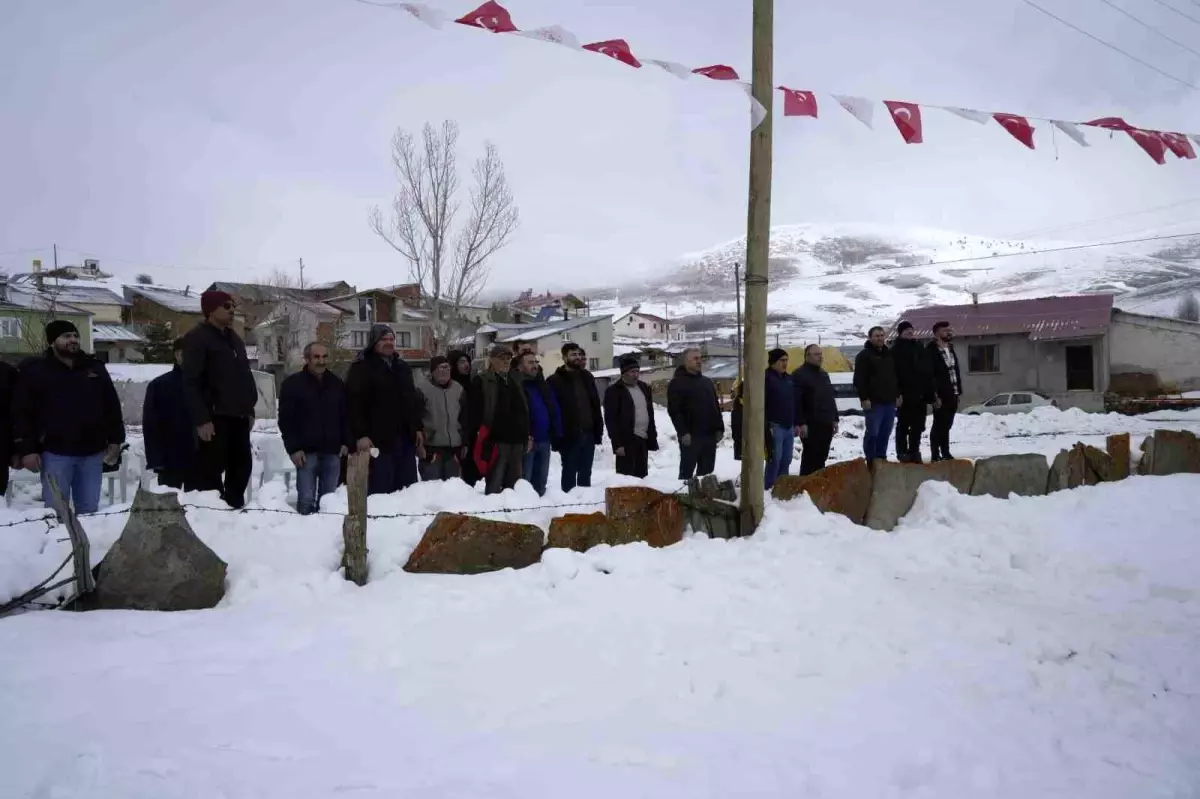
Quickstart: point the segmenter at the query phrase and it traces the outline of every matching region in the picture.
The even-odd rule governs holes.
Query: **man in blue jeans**
[[[788,372],[789,358],[786,350],[777,347],[768,353],[768,368],[765,375],[765,416],[771,441],[764,473],[764,488],[770,491],[779,476],[788,474],[793,454],[796,434],[794,385]]]
[[[877,326],[870,329],[864,348],[856,357],[853,383],[863,408],[865,420],[864,455],[868,463],[879,460],[886,460],[888,445],[894,425],[897,410],[903,402],[899,392],[899,384],[892,352],[886,345],[886,334],[883,328]]]
[[[561,450],[562,471],[561,486],[563,492],[568,493],[577,486],[590,487],[595,448],[601,443],[603,435],[603,419],[600,399],[594,376],[586,368],[586,352],[578,345],[568,341],[561,349],[564,364],[548,380],[561,412],[563,435]]]
[[[45,333],[49,345],[43,356],[30,358],[22,363],[13,408],[15,452],[21,456],[24,469],[42,473],[44,505],[56,510],[50,483],[52,478],[65,502],[72,503],[77,514],[92,513],[98,510],[104,461],[115,463],[125,439],[125,430],[118,396],[104,364],[93,356],[81,351],[79,331],[70,321],[56,320],[46,325]]]
[[[562,425],[559,408],[554,394],[550,389],[540,371],[536,355],[531,351],[526,351],[517,356],[516,368],[512,373],[513,377],[522,381],[528,404],[532,445],[523,458],[523,478],[530,483],[540,496],[544,496],[547,489],[548,473],[552,450],[560,448],[562,433]]]
[[[345,456],[352,441],[348,420],[347,393],[342,380],[327,369],[328,349],[320,342],[311,342],[304,347],[304,369],[284,380],[279,395],[279,427],[285,448],[297,470],[297,509],[300,514],[307,515],[317,511],[320,497],[335,491],[339,482],[341,458]]]

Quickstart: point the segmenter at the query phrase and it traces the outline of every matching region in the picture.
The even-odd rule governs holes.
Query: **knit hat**
[[[786,350],[781,348],[776,348],[769,351],[768,356],[768,365],[773,365],[784,358],[788,358],[788,354]]]
[[[489,351],[489,358],[512,358],[512,352],[510,348],[499,344],[493,346]]]
[[[900,322],[897,326],[896,331],[897,335],[903,334],[905,331],[913,328],[913,324],[906,320]]]
[[[640,370],[640,363],[636,357],[630,356],[626,356],[621,358],[619,363],[621,375],[628,372]]]
[[[209,316],[213,311],[227,303],[233,303],[233,298],[228,292],[214,290],[201,293],[201,308],[202,312],[205,317]]]
[[[388,324],[374,324],[369,330],[367,349],[373,350],[380,340],[386,336],[390,335],[394,337],[394,333]]]
[[[441,355],[431,357],[429,364],[430,373],[432,372],[442,365],[446,364],[450,364],[449,358]]]
[[[71,333],[80,334],[77,328],[72,322],[65,320],[54,320],[47,324],[45,328],[46,339],[48,344],[53,344],[56,339],[65,334]]]

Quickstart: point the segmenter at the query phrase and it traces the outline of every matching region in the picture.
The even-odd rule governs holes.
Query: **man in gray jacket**
[[[461,384],[452,378],[452,366],[445,356],[436,356],[430,360],[430,378],[418,382],[418,388],[423,400],[422,424],[425,444],[418,449],[418,463],[422,481],[442,481],[460,477],[462,460],[467,456],[463,431],[463,419],[465,412],[465,392]]]

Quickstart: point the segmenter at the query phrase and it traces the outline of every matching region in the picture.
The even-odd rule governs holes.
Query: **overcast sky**
[[[89,255],[128,280],[142,270],[179,285],[251,279],[303,256],[309,281],[343,279],[361,285],[403,282],[408,268],[367,230],[367,210],[391,196],[389,138],[397,125],[416,131],[425,121],[459,120],[464,162],[489,138],[499,146],[521,209],[522,228],[494,263],[494,287],[604,285],[664,267],[678,257],[745,234],[748,128],[747,102],[733,87],[697,79],[686,83],[654,69],[634,70],[604,57],[452,25],[435,32],[403,13],[343,0],[2,0],[0,21],[0,266],[17,272],[58,242],[68,263]],[[1081,119],[1117,114],[1146,127],[1200,132],[1198,94],[1136,65],[1015,0],[961,1],[823,0],[802,4],[776,1],[776,82],[820,91],[821,120],[777,118],[773,222],[854,221],[935,227],[991,235],[1012,234],[1200,197],[1200,160],[1157,166],[1130,142],[1091,132],[1087,151],[1038,124],[1038,152],[1030,153],[994,124],[983,127],[934,110],[926,112],[926,145],[906,146],[880,106],[871,132],[835,105],[827,92]],[[624,36],[638,54],[699,66],[724,62],[749,75],[751,0],[507,0],[518,27],[561,24],[586,42]],[[1200,58],[1159,39],[1096,0],[1040,0],[1047,8],[1180,77],[1200,82]],[[1200,51],[1200,27],[1146,0],[1114,1]],[[1129,224],[1148,225],[1198,216],[1194,206]],[[457,15],[475,6],[474,0],[430,2]],[[1092,227],[1076,237],[1103,238],[1112,228]],[[1199,18],[1192,0],[1167,0]]]

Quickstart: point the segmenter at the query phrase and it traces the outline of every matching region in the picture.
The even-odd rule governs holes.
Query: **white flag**
[[[1200,134],[1188,134],[1189,138],[1198,145],[1200,145]]]
[[[869,128],[873,129],[873,104],[871,100],[859,97],[839,95],[833,95],[834,99],[848,112]]]
[[[689,79],[692,75],[692,70],[681,64],[675,62],[652,59],[644,59],[642,63],[654,65],[681,79]]]
[[[558,25],[551,25],[525,31],[518,31],[516,35],[556,44],[577,50],[582,50],[582,46],[575,35]]]
[[[979,124],[987,124],[991,118],[991,114],[970,109],[953,107],[944,107],[945,110],[967,120],[975,122]]]
[[[754,97],[751,83],[744,81],[738,81],[745,91],[750,101],[750,109],[752,125],[751,130],[754,131],[766,119],[768,112],[761,102]]]
[[[1083,134],[1074,123],[1055,120],[1051,122],[1055,127],[1081,146],[1086,147],[1090,146]]]
[[[418,3],[406,2],[401,2],[398,7],[435,29],[441,29],[445,22],[446,17],[441,11],[426,5]]]

